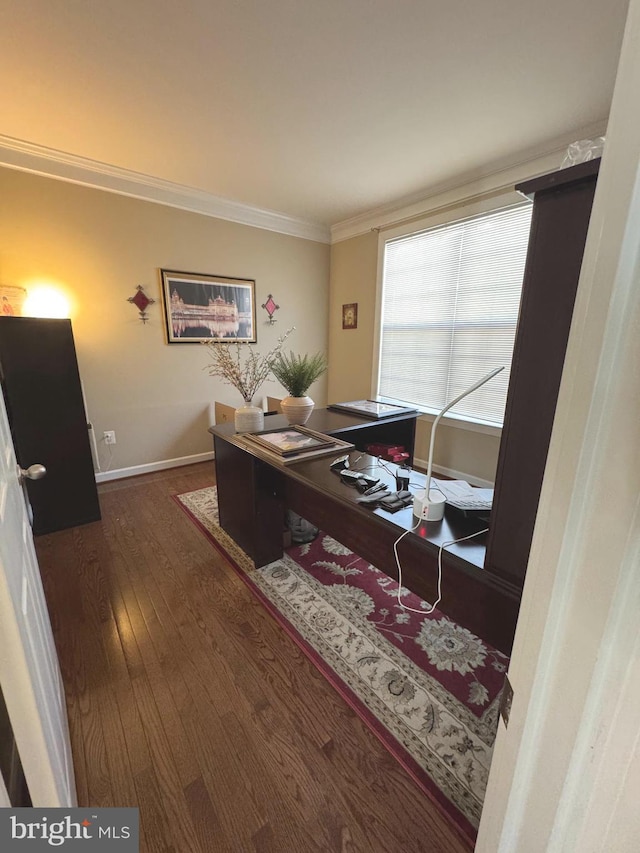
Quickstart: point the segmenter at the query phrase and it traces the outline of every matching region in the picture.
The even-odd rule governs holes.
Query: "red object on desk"
[[[409,458],[409,453],[405,452],[405,447],[401,445],[392,445],[388,444],[374,443],[366,446],[366,452],[374,456],[380,457],[387,461],[401,463]]]
[[[401,464],[410,458],[408,452],[401,452],[399,453],[394,453],[383,457],[386,461],[390,461],[396,463]]]
[[[366,445],[366,451],[373,455],[382,455],[390,453],[401,452],[405,450],[404,446],[392,444],[374,443]]]

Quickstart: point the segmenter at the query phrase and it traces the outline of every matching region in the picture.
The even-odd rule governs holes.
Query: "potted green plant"
[[[273,363],[272,372],[275,377],[283,386],[289,395],[282,400],[282,410],[290,424],[305,424],[314,408],[314,402],[307,394],[309,388],[327,369],[327,362],[325,357],[322,353],[298,355],[291,352],[287,355],[280,353]]]

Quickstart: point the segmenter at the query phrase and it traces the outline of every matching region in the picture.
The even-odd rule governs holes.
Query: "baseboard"
[[[131,467],[96,473],[96,482],[100,483],[188,465],[200,462],[214,460],[214,452],[209,452],[155,462]],[[472,485],[487,488],[493,488],[494,483],[472,475],[442,466],[433,465],[433,474],[441,474],[450,478],[464,480]],[[419,470],[426,471],[427,461],[415,457],[414,462],[414,467]]]
[[[434,474],[441,474],[449,478],[463,480],[472,485],[485,488],[494,488],[493,482],[462,472],[442,466],[438,466],[434,464],[432,469]],[[414,467],[419,470],[426,471],[427,465],[427,460],[423,460],[416,457],[414,459]]]
[[[207,452],[173,459],[163,460],[156,462],[108,471],[96,473],[95,477],[97,483],[100,483],[139,475],[193,464],[214,459],[214,451]]]

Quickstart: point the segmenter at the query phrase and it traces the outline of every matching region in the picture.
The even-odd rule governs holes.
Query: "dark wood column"
[[[535,201],[518,324],[498,464],[485,569],[521,586],[525,576],[560,383],[600,161],[594,160],[523,183],[515,188]]]

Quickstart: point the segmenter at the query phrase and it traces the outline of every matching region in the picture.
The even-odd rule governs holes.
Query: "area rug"
[[[230,562],[273,615],[414,778],[418,785],[447,812],[471,841],[476,837],[498,721],[498,705],[509,658],[436,610],[428,616],[399,606],[397,582],[322,532],[312,543],[290,547],[281,559],[259,569],[219,526],[216,488],[212,487],[175,496],[180,506]],[[407,589],[401,589],[400,599],[406,606],[419,611],[431,607]]]

